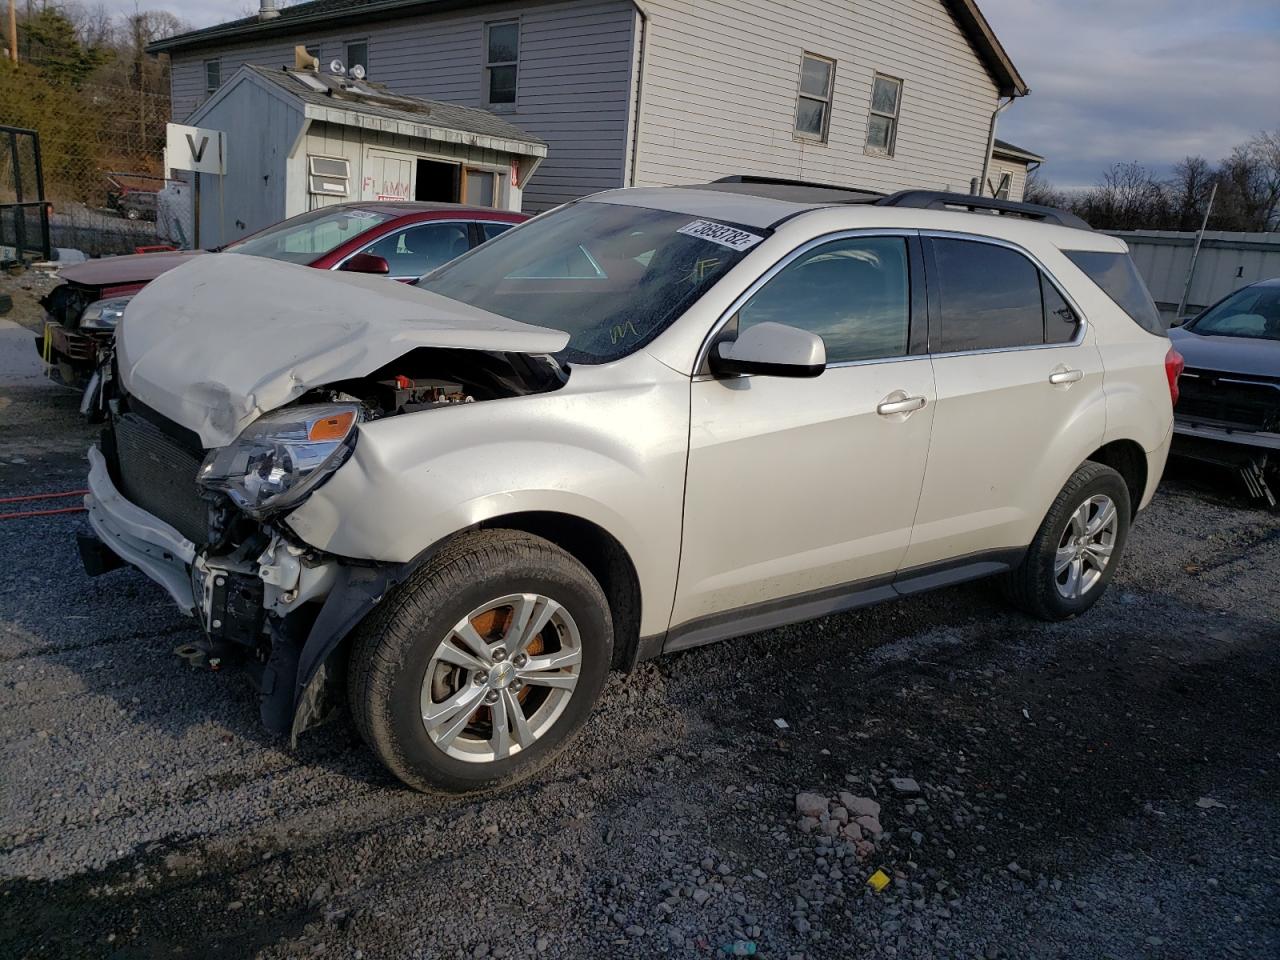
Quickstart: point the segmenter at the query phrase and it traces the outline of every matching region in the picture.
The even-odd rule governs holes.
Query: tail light
[[[1170,347],[1166,355],[1164,365],[1170,393],[1171,403],[1176,406],[1179,398],[1179,391],[1178,380],[1185,367],[1185,361],[1182,355],[1174,348]]]

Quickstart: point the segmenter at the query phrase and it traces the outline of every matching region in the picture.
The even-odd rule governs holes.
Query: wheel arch
[[[1117,471],[1123,479],[1129,492],[1130,500],[1130,519],[1137,515],[1148,481],[1148,469],[1147,454],[1140,444],[1130,439],[1118,439],[1107,443],[1090,454],[1086,459],[1109,467]]]
[[[482,529],[513,529],[539,536],[560,547],[582,563],[599,583],[609,602],[614,634],[614,669],[631,670],[636,663],[639,643],[642,603],[640,580],[634,562],[623,544],[609,531],[592,521],[578,516],[554,511],[526,511],[492,517],[476,525]]]

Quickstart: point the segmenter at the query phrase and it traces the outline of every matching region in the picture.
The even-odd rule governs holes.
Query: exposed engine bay
[[[323,713],[324,685],[339,678],[319,662],[304,665],[320,675],[299,715],[302,678],[298,669],[305,650],[330,647],[354,625],[341,616],[351,604],[341,593],[354,582],[385,585],[395,573],[381,565],[328,555],[302,542],[288,527],[288,513],[341,467],[358,441],[359,425],[387,418],[433,412],[444,416],[453,407],[552,391],[567,383],[568,369],[551,356],[448,348],[417,348],[365,376],[309,389],[291,403],[263,415],[228,446],[206,450],[198,435],[127,394],[118,375],[103,376],[103,400],[108,414],[99,449],[111,482],[124,499],[171,526],[185,541],[165,553],[165,561],[181,560],[186,567],[162,581],[176,601],[200,621],[206,639],[177,651],[192,662],[217,669],[232,656],[245,661],[261,693],[263,719],[271,730],[296,734]],[[90,573],[104,572],[126,562],[103,546],[101,530],[98,537],[82,537],[81,550]],[[338,635],[317,637],[317,630]]]

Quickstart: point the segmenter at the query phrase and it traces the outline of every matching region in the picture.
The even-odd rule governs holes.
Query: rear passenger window
[[[906,242],[902,238],[859,237],[832,241],[801,255],[765,284],[738,312],[738,332],[763,322],[775,322],[798,327],[820,335],[825,343],[828,363],[896,357],[907,354],[909,322],[909,287]]]
[[[1024,255],[1005,247],[974,241],[935,238],[932,242],[940,304],[939,332],[933,351],[943,353],[1036,345],[1045,343],[1045,323],[1039,271]]]
[[[1149,332],[1164,337],[1168,325],[1163,321],[1147,287],[1127,253],[1064,250],[1063,253],[1112,299],[1134,322]]]

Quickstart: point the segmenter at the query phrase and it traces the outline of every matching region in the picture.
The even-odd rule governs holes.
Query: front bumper
[[[105,458],[95,445],[88,450],[90,469],[87,494],[84,501],[90,524],[98,538],[119,557],[138,568],[163,587],[186,614],[194,614],[196,605],[190,569],[196,558],[196,546],[173,527],[124,498],[116,488],[111,478]]]

